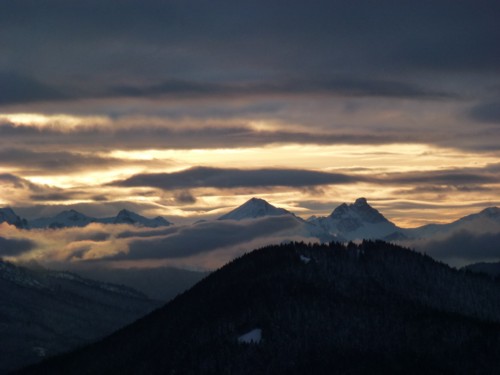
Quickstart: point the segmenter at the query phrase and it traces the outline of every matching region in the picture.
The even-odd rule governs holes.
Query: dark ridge
[[[500,338],[500,284],[455,270],[424,255],[381,241],[366,241],[358,245],[333,243],[327,245],[294,243],[266,247],[238,258],[207,277],[192,288],[158,310],[96,344],[26,369],[20,373],[29,374],[270,374],[364,374],[368,373],[443,374],[497,373]],[[237,341],[240,336],[256,328],[262,331],[261,343],[248,344]]]

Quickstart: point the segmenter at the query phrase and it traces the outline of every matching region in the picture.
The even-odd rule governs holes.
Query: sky
[[[338,204],[364,197],[393,222],[407,228],[434,222],[448,222],[487,207],[500,205],[500,51],[499,2],[474,0],[392,1],[216,1],[90,0],[54,1],[19,0],[0,2],[0,206],[10,206],[27,219],[54,214],[70,207],[95,217],[111,216],[126,207],[146,216],[161,215],[177,224],[217,217],[256,195],[303,217],[329,214]]]

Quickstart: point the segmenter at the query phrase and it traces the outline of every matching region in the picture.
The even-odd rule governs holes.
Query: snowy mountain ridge
[[[137,226],[153,228],[172,225],[169,221],[160,216],[150,219],[128,210],[124,209],[119,212],[116,217],[97,218],[88,216],[73,209],[63,211],[54,216],[37,218],[33,220],[28,221],[19,217],[10,207],[5,208],[0,208],[0,223],[6,222],[19,228],[30,229],[51,229],[75,227],[84,227],[92,223],[111,224],[129,224]]]
[[[358,198],[352,203],[342,203],[333,210],[329,216],[323,217],[311,217],[306,221],[286,209],[277,207],[262,199],[254,197],[236,208],[221,216],[215,221],[244,221],[268,218],[285,219],[290,223],[289,234],[316,238],[323,242],[332,240],[347,241],[362,239],[380,239],[392,241],[427,238],[463,231],[474,233],[493,233],[500,232],[500,207],[488,207],[477,213],[471,214],[447,224],[430,224],[415,228],[401,228],[390,221],[368,203],[367,198]],[[0,208],[0,223],[4,222],[24,229],[37,228],[41,229],[52,228],[83,227],[91,223],[114,224],[127,224],[141,227],[154,228],[172,225],[169,221],[159,216],[155,218],[147,218],[129,210],[123,209],[115,217],[97,218],[85,215],[75,210],[66,210],[52,217],[44,217],[29,221],[18,216],[12,209],[8,208]]]

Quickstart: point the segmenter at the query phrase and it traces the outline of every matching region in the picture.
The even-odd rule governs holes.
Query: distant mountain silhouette
[[[75,227],[85,227],[91,223],[114,224],[129,224],[137,226],[153,228],[172,225],[169,221],[160,216],[150,219],[128,210],[124,209],[119,212],[116,217],[97,218],[88,216],[73,209],[62,211],[54,216],[37,218],[29,221],[21,218],[9,207],[0,209],[0,223],[6,222],[19,228],[26,229],[34,228],[45,229],[51,229]]]
[[[360,244],[309,245],[298,243],[266,247],[232,261],[165,306],[98,343],[24,370],[24,374],[338,374],[388,374],[393,373],[416,374],[493,374],[498,372],[498,349],[500,345],[500,285],[489,280],[452,269],[424,255],[382,242],[365,241]]]
[[[469,215],[447,224],[430,224],[415,228],[403,228],[399,227],[387,219],[377,210],[371,206],[365,198],[357,198],[353,204],[343,203],[334,209],[328,217],[311,217],[306,221],[287,210],[277,207],[262,199],[254,197],[235,209],[219,217],[218,220],[231,220],[238,221],[281,216],[292,216],[302,223],[308,223],[305,227],[301,223],[299,233],[308,237],[315,237],[323,241],[329,241],[333,239],[344,241],[366,239],[379,239],[393,241],[428,238],[450,234],[465,230],[472,233],[500,232],[500,207],[489,207],[478,213]],[[173,224],[162,217],[147,218],[131,211],[123,209],[114,217],[98,218],[87,216],[73,209],[63,211],[55,216],[38,218],[29,221],[20,217],[10,208],[0,208],[0,223],[5,222],[23,229],[36,228],[52,228],[83,227],[91,223],[116,224],[130,224],[135,226],[152,228],[168,226]]]

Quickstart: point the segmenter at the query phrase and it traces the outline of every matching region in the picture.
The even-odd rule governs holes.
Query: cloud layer
[[[312,4],[296,0],[238,2],[226,0],[212,2],[144,0],[105,1],[19,0],[0,3],[0,206],[13,206],[32,217],[71,207],[98,216],[130,206],[146,216],[161,215],[183,222],[213,217],[255,195],[271,199],[306,216],[325,213],[334,204],[366,196],[384,206],[394,222],[415,224],[458,217],[467,209],[499,204],[500,188],[498,161],[500,157],[499,111],[500,61],[498,16],[500,3],[494,0],[476,1],[356,1],[318,0]]]

